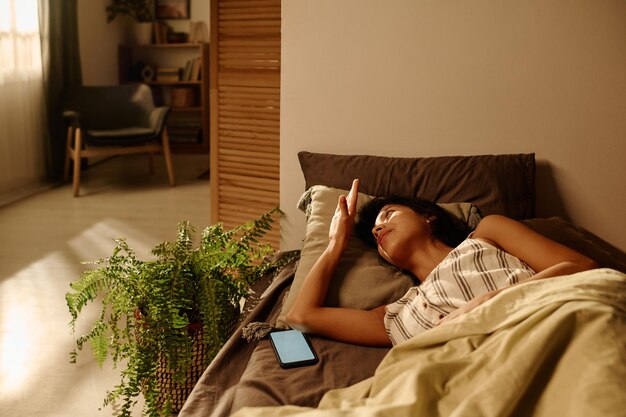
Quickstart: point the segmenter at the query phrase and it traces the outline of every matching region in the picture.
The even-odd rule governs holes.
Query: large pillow
[[[396,301],[404,295],[409,288],[415,284],[411,276],[381,262],[375,249],[368,247],[358,237],[353,236],[339,264],[328,290],[325,305],[329,306],[362,309],[370,309]],[[322,186],[312,186],[300,199],[299,208],[307,213],[307,226],[300,259],[293,282],[276,323],[277,327],[286,328],[285,316],[291,307],[305,277],[327,246],[329,227],[340,195],[349,191]],[[480,220],[480,215],[476,207],[468,203],[459,203],[455,204],[441,204],[441,206],[473,228]],[[374,197],[359,192],[357,209]]]
[[[407,197],[419,197],[440,203],[471,202],[478,206],[483,215],[500,214],[519,220],[534,217],[535,203],[535,154],[455,156],[417,158],[407,158],[355,155],[336,155],[307,152],[303,151],[298,154],[307,189],[315,185],[323,185],[340,189],[349,189],[353,178],[360,178],[360,189],[363,193],[380,196],[397,195]]]
[[[598,263],[600,267],[612,268],[626,273],[626,254],[611,245],[607,242],[581,227],[576,226],[561,218],[557,217],[551,217],[549,218],[539,218],[524,220],[522,223],[539,233],[549,238],[581,253],[589,257]]]

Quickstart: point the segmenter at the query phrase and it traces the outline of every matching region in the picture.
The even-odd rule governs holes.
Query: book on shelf
[[[200,137],[199,135],[194,137],[186,136],[180,137],[178,136],[174,136],[170,135],[170,141],[171,143],[180,144],[198,144],[202,142]]]
[[[173,115],[169,118],[168,125],[168,130],[173,128],[182,130],[199,129],[201,128],[201,121],[199,117],[195,117],[191,115]]]
[[[189,81],[191,77],[191,75],[193,64],[193,60],[188,60],[184,68],[183,73],[181,80],[184,81]]]
[[[157,68],[156,75],[156,80],[163,82],[173,82],[180,81],[180,68]]]
[[[189,134],[196,133],[201,130],[201,126],[199,124],[197,125],[180,125],[169,123],[168,124],[168,130],[170,133],[174,132],[177,134]]]
[[[199,81],[201,78],[201,58],[199,57],[187,61],[183,69],[181,81]]]
[[[180,132],[189,133],[189,132],[196,131],[201,129],[201,124],[199,119],[182,120],[178,120],[174,119],[168,123],[168,128],[170,131],[175,130],[176,132]]]
[[[167,122],[168,134],[172,143],[185,144],[195,144],[202,143],[202,123],[199,117],[186,114],[173,113]]]
[[[201,60],[199,56],[198,58],[194,59],[192,72],[190,77],[190,81],[196,81],[200,80],[201,68]]]
[[[200,127],[194,128],[183,128],[169,125],[168,128],[168,135],[171,142],[176,143],[201,143],[202,139],[202,130]]]
[[[154,37],[154,44],[164,44],[168,43],[167,37],[168,35],[169,29],[166,23],[158,21],[153,21]]]

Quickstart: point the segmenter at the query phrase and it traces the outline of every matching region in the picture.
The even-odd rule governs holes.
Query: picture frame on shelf
[[[155,17],[158,19],[190,19],[190,0],[155,0]]]

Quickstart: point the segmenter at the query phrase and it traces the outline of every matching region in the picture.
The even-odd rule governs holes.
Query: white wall
[[[626,175],[626,2],[620,0],[533,0],[510,2],[495,0],[448,1],[434,0],[283,0],[281,108],[281,207],[286,213],[281,229],[283,249],[298,248],[304,232],[304,217],[294,207],[305,186],[296,155],[299,150],[346,154],[373,154],[389,156],[424,156],[535,152],[540,165],[537,181],[537,215],[562,215],[626,251],[626,230],[623,213],[626,202],[623,183]]]
[[[118,83],[117,46],[121,43],[127,43],[132,41],[132,31],[133,21],[126,16],[118,16],[111,22],[107,24],[106,7],[112,2],[109,0],[78,0],[79,40],[84,85],[109,85]],[[204,21],[209,27],[210,21],[210,0],[192,0],[191,5],[191,21]],[[189,20],[173,20],[169,22],[175,31],[189,32]]]

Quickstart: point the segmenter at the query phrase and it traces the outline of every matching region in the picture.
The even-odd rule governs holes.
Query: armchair
[[[69,180],[70,160],[74,160],[73,175],[73,193],[76,198],[79,194],[81,170],[80,164],[81,158],[148,153],[150,158],[150,172],[154,171],[153,153],[162,152],[165,160],[170,185],[174,186],[175,182],[167,129],[165,123],[170,110],[170,107],[155,107],[150,87],[144,84],[82,87],[72,92],[63,113],[68,123],[66,154],[65,161],[65,178]]]

